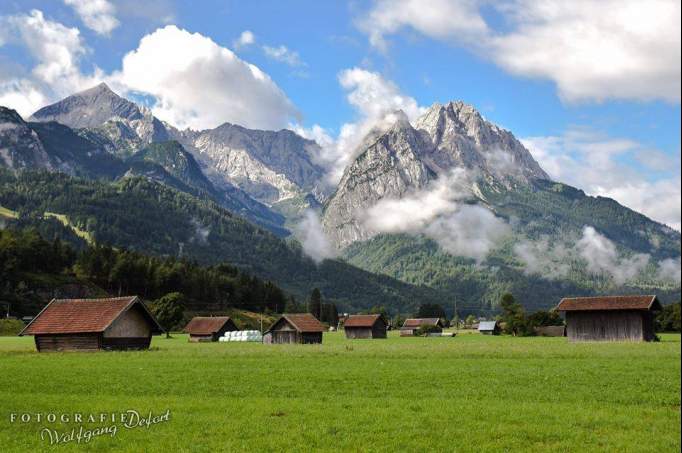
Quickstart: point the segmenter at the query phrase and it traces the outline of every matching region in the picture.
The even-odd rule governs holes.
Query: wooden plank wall
[[[566,312],[567,336],[572,341],[645,341],[643,317],[644,313],[639,311],[575,311],[577,312]]]
[[[101,334],[74,334],[72,335],[36,335],[34,339],[38,352],[57,351],[95,351],[101,348]]]

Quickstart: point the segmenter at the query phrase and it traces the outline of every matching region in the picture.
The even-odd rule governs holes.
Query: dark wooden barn
[[[572,341],[651,341],[655,339],[654,324],[655,312],[662,308],[656,296],[649,295],[645,296],[613,296],[568,298],[562,299],[556,310],[564,312],[566,317],[566,327],[567,337]]]
[[[378,314],[373,314],[371,315],[352,315],[347,318],[344,324],[344,330],[347,339],[362,339],[387,338],[387,324],[382,315]]]
[[[267,340],[263,342],[282,344],[283,343],[299,343],[303,344],[322,343],[322,337],[325,330],[324,326],[312,314],[306,313],[301,313],[297,314],[284,314],[268,329],[264,335]]]
[[[93,299],[53,299],[18,335],[34,335],[37,351],[83,351],[145,349],[149,348],[152,335],[160,334],[164,331],[142,302],[135,296],[128,297]]]
[[[443,324],[439,318],[409,318],[411,319],[406,319],[403,325],[400,329],[400,336],[413,336],[418,328],[424,325],[429,325],[434,326],[435,329],[434,332],[442,332]]]
[[[218,316],[214,317],[195,317],[184,327],[184,332],[189,334],[189,342],[216,342],[226,331],[235,331],[239,330],[235,323],[229,317],[223,316]]]

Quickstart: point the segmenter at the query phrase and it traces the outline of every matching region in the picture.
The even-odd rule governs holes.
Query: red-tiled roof
[[[153,331],[157,333],[163,330],[135,295],[127,297],[91,299],[53,299],[33,320],[19,335],[58,334],[83,333],[96,333],[103,332],[117,318],[134,304],[139,304],[154,325]]]
[[[297,331],[305,333],[322,332],[326,330],[316,317],[309,313],[298,313],[296,314],[283,314],[281,318],[273,324],[273,326],[277,325],[283,318],[297,330]]]
[[[607,310],[645,310],[660,309],[661,306],[655,295],[635,295],[633,296],[606,296],[588,297],[566,298],[562,299],[557,307],[558,311],[584,311]]]
[[[216,317],[195,317],[188,323],[184,329],[186,333],[197,335],[210,335],[216,333],[222,329],[225,324],[231,321],[230,317],[222,316]]]
[[[352,315],[348,317],[344,324],[344,327],[365,327],[372,328],[376,322],[381,319],[381,314],[372,314],[370,315]]]
[[[409,318],[411,319],[406,319],[402,327],[404,329],[410,328],[411,329],[415,329],[423,325],[439,325],[441,319],[437,318]]]

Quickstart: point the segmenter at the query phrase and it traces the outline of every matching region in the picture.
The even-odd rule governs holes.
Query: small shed
[[[480,321],[478,328],[479,333],[486,335],[500,335],[500,324],[496,321]]]
[[[344,330],[347,339],[362,339],[387,338],[387,324],[382,315],[380,314],[372,314],[370,315],[352,315],[344,322]]]
[[[541,326],[533,328],[537,336],[551,337],[562,337],[566,336],[566,329],[564,325],[559,326]]]
[[[436,328],[435,332],[442,332],[443,326],[442,321],[438,318],[410,318],[406,319],[403,325],[400,329],[400,336],[413,336],[418,328],[422,326],[429,325],[433,326]]]
[[[162,328],[137,296],[126,297],[91,299],[53,299],[18,335],[33,335],[37,351],[84,351],[107,350],[131,350],[148,349],[152,336],[163,332]]]
[[[287,343],[298,343],[303,344],[322,343],[323,332],[326,330],[316,317],[309,313],[299,313],[297,314],[284,314],[264,333],[264,343],[282,344]]]
[[[235,323],[228,316],[204,317],[196,316],[184,327],[184,332],[189,334],[189,342],[216,342],[226,331],[235,331],[239,330]]]
[[[655,339],[654,324],[655,312],[663,308],[655,295],[634,295],[632,296],[609,296],[566,298],[561,300],[556,309],[565,313],[567,337],[572,341],[651,341]]]

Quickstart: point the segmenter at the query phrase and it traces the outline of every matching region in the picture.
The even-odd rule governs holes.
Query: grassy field
[[[346,341],[340,333],[325,334],[323,345],[266,345],[246,343],[188,344],[185,335],[168,340],[157,336],[149,352],[35,354],[31,338],[0,338],[0,369],[3,384],[0,393],[0,451],[24,451],[124,451],[134,452],[225,451],[570,451],[680,451],[680,335],[663,335],[660,343],[569,344],[562,338],[520,338],[465,335],[454,338],[398,338]],[[79,423],[11,422],[11,413],[84,413],[119,412],[129,409],[157,414],[170,410],[170,420],[147,428],[119,429],[114,435],[92,438],[89,443],[50,445],[47,438],[40,440],[40,430],[46,426],[66,433]],[[112,423],[84,423],[86,429],[96,429]]]

